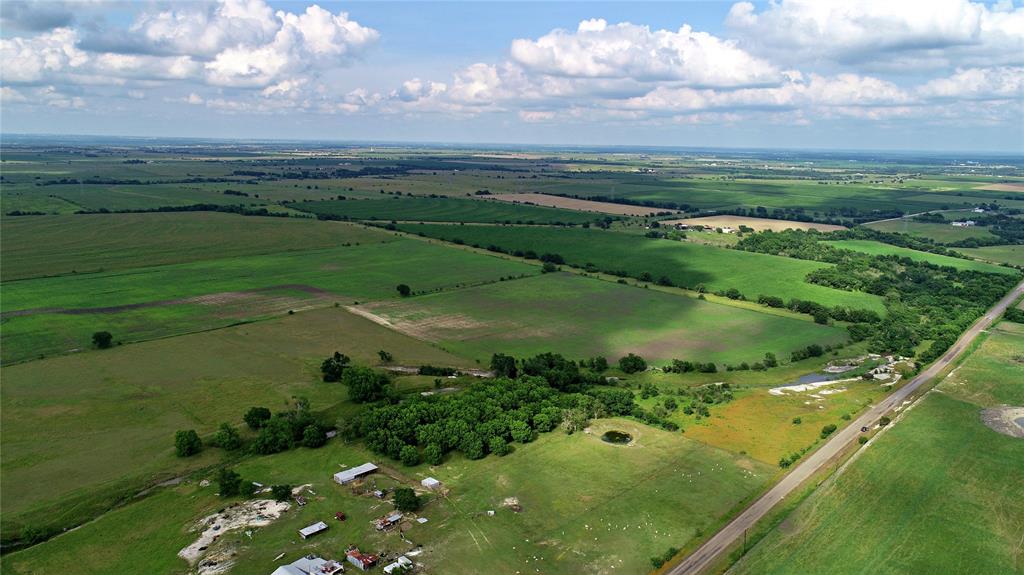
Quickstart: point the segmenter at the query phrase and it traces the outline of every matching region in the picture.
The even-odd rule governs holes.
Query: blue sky
[[[1024,151],[1024,9],[1012,2],[978,3],[965,0],[780,0],[774,3],[722,2],[267,2],[263,0],[223,0],[212,2],[105,2],[96,0],[31,2],[8,0],[0,4],[0,48],[2,52],[0,126],[4,133],[51,133],[156,136],[562,144],[973,150]]]

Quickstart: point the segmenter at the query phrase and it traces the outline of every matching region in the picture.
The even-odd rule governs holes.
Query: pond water
[[[801,384],[817,383],[826,381],[830,381],[836,378],[835,374],[815,373],[811,373],[799,377],[796,383]]]
[[[1024,417],[1020,417],[1022,418],[1018,418],[1014,421],[1021,427],[1024,428]]]
[[[614,430],[611,430],[604,433],[601,437],[602,441],[615,444],[628,444],[632,438],[628,433]]]

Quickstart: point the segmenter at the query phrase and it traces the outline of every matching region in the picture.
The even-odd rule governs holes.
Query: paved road
[[[666,575],[696,575],[717,561],[730,546],[737,541],[775,506],[806,480],[825,467],[828,462],[842,451],[859,436],[861,427],[871,427],[876,424],[879,418],[899,405],[918,388],[930,380],[954,361],[970,345],[972,341],[1024,293],[1024,281],[971,326],[943,356],[905,385],[880,402],[843,429],[834,434],[830,440],[810,456],[805,459],[771,489],[680,563],[668,571]]]

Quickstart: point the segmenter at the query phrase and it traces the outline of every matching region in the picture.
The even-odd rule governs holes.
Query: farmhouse
[[[272,572],[272,575],[334,575],[344,571],[342,564],[333,560],[326,560],[313,555],[308,555],[297,560],[287,565],[280,566]]]
[[[441,486],[441,482],[433,477],[427,477],[421,481],[421,485],[426,488],[431,489],[435,489]]]
[[[383,568],[384,573],[389,575],[395,571],[400,572],[404,571],[404,570],[413,566],[413,561],[402,555],[394,562],[388,565]]]
[[[955,227],[971,227],[976,225],[976,222],[972,220],[967,220],[963,221],[954,221],[951,225]]]
[[[328,528],[327,524],[321,521],[313,524],[299,530],[299,533],[302,538],[305,539],[319,533],[327,530]]]
[[[348,551],[346,555],[349,562],[358,568],[364,571],[374,566],[378,562],[378,557],[374,555],[361,553],[357,547]]]
[[[334,480],[338,483],[343,485],[351,482],[361,477],[374,472],[377,471],[378,467],[371,463],[364,463],[362,465],[349,469],[334,474]]]

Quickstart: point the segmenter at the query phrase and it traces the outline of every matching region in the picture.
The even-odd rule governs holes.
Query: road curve
[[[846,427],[835,433],[829,441],[794,468],[774,486],[701,546],[679,563],[667,571],[665,575],[696,575],[715,563],[729,547],[740,538],[775,506],[806,480],[815,474],[859,436],[861,428],[874,426],[880,417],[899,405],[916,390],[934,377],[948,366],[967,349],[971,342],[1013,303],[1024,294],[1024,281],[1016,287],[970,327],[943,356],[905,385],[871,408]]]

